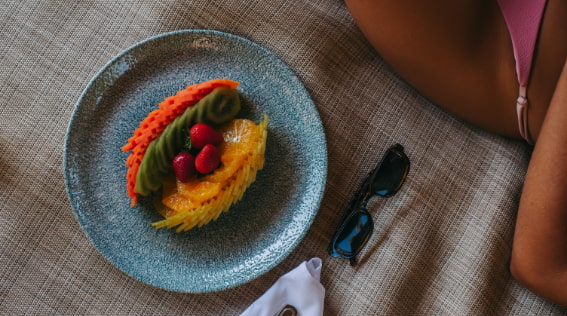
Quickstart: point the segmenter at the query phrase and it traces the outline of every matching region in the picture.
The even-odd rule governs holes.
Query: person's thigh
[[[378,52],[401,76],[427,97],[450,112],[478,126],[508,136],[519,137],[515,109],[518,88],[511,44],[506,26],[496,1],[419,1],[347,0],[346,2],[358,26]]]

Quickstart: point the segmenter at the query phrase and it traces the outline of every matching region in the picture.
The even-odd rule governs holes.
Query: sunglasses
[[[350,259],[352,264],[354,264],[354,259],[359,252],[363,249],[373,232],[374,224],[372,218],[366,207],[370,199],[375,196],[386,198],[393,196],[400,188],[406,179],[410,166],[410,162],[404,151],[403,145],[395,144],[387,150],[382,160],[366,177],[359,188],[342,218],[328,248],[329,254],[334,257],[339,257]]]

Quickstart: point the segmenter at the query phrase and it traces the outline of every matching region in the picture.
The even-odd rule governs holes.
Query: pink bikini
[[[510,33],[516,62],[516,68],[519,84],[519,96],[516,104],[520,134],[528,143],[533,144],[528,128],[527,109],[528,111],[527,86],[530,74],[535,47],[537,40],[540,26],[546,4],[546,0],[497,0]]]

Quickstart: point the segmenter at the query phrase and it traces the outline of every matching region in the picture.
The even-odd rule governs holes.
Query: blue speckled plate
[[[243,38],[215,31],[189,30],[156,36],[132,46],[109,62],[91,81],[78,101],[68,128],[64,157],[65,177],[69,199],[76,217],[86,234],[100,252],[118,268],[135,278],[152,285],[174,291],[199,293],[225,289],[245,283],[268,271],[285,258],[298,244],[309,228],[318,210],[325,184],[327,167],[326,143],[319,116],[306,90],[288,67],[266,50]],[[189,85],[214,78],[227,78],[238,81],[244,107],[239,116],[259,122],[265,112],[270,118],[265,167],[241,200],[215,222],[183,233],[153,228],[150,223],[161,219],[148,198],[144,198],[132,209],[125,190],[126,159],[128,154],[120,150],[142,119],[164,99]]]

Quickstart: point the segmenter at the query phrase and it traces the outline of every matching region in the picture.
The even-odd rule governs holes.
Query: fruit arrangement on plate
[[[255,181],[257,172],[263,168],[267,134],[268,117],[264,114],[264,119],[258,125],[248,119],[236,118],[240,110],[240,98],[237,88],[238,82],[226,79],[215,79],[190,86],[160,103],[158,110],[151,111],[121,150],[131,152],[126,162],[128,168],[127,177],[127,192],[132,201],[131,205],[135,207],[139,195],[146,196],[155,195],[158,212],[166,219],[151,224],[158,228],[165,227],[170,228],[177,227],[176,231],[186,231],[196,226],[200,227],[218,218],[221,213],[228,211],[232,204],[240,200],[248,187]]]

